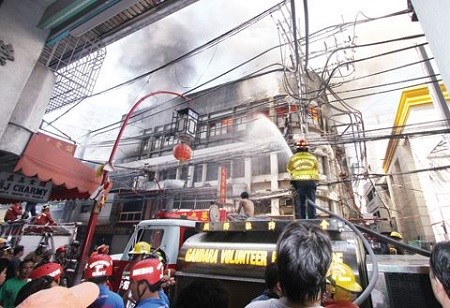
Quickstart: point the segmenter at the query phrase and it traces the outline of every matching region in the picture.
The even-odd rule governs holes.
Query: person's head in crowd
[[[159,297],[159,292],[161,288],[163,280],[163,276],[164,267],[162,262],[155,258],[148,259],[142,260],[133,265],[130,273],[130,277],[131,283],[130,288],[134,300],[139,303],[139,302],[147,299],[152,298],[160,299],[162,305],[164,302]]]
[[[47,204],[46,204],[42,206],[41,211],[43,213],[49,213],[50,211],[50,206]]]
[[[50,260],[53,255],[53,254],[52,250],[48,249],[46,249],[42,255],[42,259],[43,258],[41,262],[43,263],[48,262],[50,262]]]
[[[84,273],[84,278],[87,280],[97,284],[102,284],[106,283],[108,279],[112,276],[113,272],[113,263],[112,259],[109,255],[101,254],[97,254],[90,257],[88,261],[86,269]]]
[[[4,258],[10,260],[12,259],[14,250],[12,246],[5,244],[7,245],[3,245],[0,249],[0,258]]]
[[[429,261],[430,265],[430,269],[429,273],[431,285],[435,296],[439,303],[444,307],[450,307],[450,241],[443,241],[435,244],[432,250],[430,259]]]
[[[0,259],[0,286],[5,282],[6,278],[7,270],[10,263],[7,259]]]
[[[55,258],[64,258],[66,256],[67,250],[66,246],[61,246],[57,248],[55,252]]]
[[[2,237],[0,237],[0,248],[6,244],[7,243],[7,239],[6,239]]]
[[[96,254],[101,254],[108,255],[109,253],[109,246],[105,244],[101,244],[103,245],[100,245],[96,248],[94,252],[92,252],[91,256],[98,255]]]
[[[220,308],[228,308],[229,302],[229,293],[222,282],[220,280],[210,279],[195,279],[181,290],[177,297],[175,308],[195,308],[199,307]]]
[[[25,308],[46,307],[57,308],[80,308],[87,307],[95,301],[99,294],[99,289],[96,284],[89,282],[84,282],[82,283],[70,288],[61,287],[59,286],[39,291],[27,297],[17,308]]]
[[[30,281],[20,289],[16,297],[15,301],[14,306],[18,306],[20,304],[27,298],[31,295],[36,293],[42,290],[51,288],[52,287],[58,286],[58,285],[51,276],[42,276],[42,277],[35,279],[33,279]]]
[[[47,247],[47,243],[43,241],[41,241],[37,246],[35,250],[35,252],[37,255],[41,255],[45,252]]]
[[[18,277],[21,280],[25,280],[29,278],[29,276],[33,270],[33,266],[34,266],[33,260],[29,259],[28,259],[21,261],[21,262],[19,266]]]
[[[18,245],[14,247],[13,256],[18,258],[20,259],[24,254],[24,246],[22,245]]]
[[[322,295],[325,290],[326,280],[326,275],[331,262],[332,254],[332,249],[331,242],[328,236],[319,226],[305,222],[294,221],[287,226],[279,237],[277,244],[277,262],[280,278],[280,283],[283,294],[286,298],[289,305],[320,305]]]
[[[78,251],[81,245],[81,243],[79,241],[75,240],[71,242],[69,246],[70,246],[70,249],[72,253],[74,253]]]
[[[63,274],[63,269],[61,265],[57,263],[51,262],[41,265],[33,270],[32,271],[29,275],[28,277],[33,280],[36,279],[43,278],[41,277],[47,276],[52,277],[55,283],[59,285],[60,283],[61,278]]]
[[[280,280],[279,276],[278,267],[276,263],[271,263],[267,265],[265,272],[265,281],[267,289],[272,293],[278,297],[280,297],[282,293],[280,284]]]

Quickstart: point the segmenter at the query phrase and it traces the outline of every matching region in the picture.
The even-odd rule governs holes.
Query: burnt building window
[[[122,208],[120,213],[119,216],[119,222],[136,222],[141,220],[142,218],[143,201],[141,200],[127,200],[122,204]]]
[[[176,168],[171,168],[163,170],[160,173],[160,180],[176,179]]]

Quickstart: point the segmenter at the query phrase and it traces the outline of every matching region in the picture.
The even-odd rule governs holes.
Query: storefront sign
[[[31,178],[18,174],[1,171],[0,174],[0,197],[7,198],[16,199],[21,201],[44,202],[48,200],[52,187],[51,181],[43,182],[36,178]]]

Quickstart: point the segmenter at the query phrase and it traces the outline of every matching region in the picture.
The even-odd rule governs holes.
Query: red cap
[[[57,263],[51,262],[42,265],[36,268],[30,273],[29,278],[32,279],[36,279],[40,278],[44,276],[49,276],[53,277],[55,281],[59,281],[63,273],[63,269],[61,265]]]
[[[164,268],[163,263],[158,260],[160,259],[146,259],[136,263],[131,270],[130,279],[135,281],[139,281],[143,280],[147,281],[151,286],[159,282],[163,277],[163,272]]]
[[[98,246],[96,250],[98,254],[109,254],[109,246],[105,244],[101,244],[103,245]]]
[[[66,252],[67,250],[66,246],[61,246],[57,248],[56,251],[58,253]]]
[[[308,146],[308,142],[304,139],[299,139],[296,144],[297,147],[306,147]]]
[[[85,272],[84,277],[85,279],[89,279],[97,277],[112,276],[113,270],[113,262],[110,256],[108,255],[100,254],[96,254],[98,255],[93,255],[89,258],[87,266]]]

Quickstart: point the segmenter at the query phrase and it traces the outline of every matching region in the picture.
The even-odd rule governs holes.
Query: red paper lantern
[[[182,162],[189,160],[192,156],[192,150],[188,145],[184,143],[179,143],[181,144],[177,144],[173,149],[173,156],[178,160]]]

